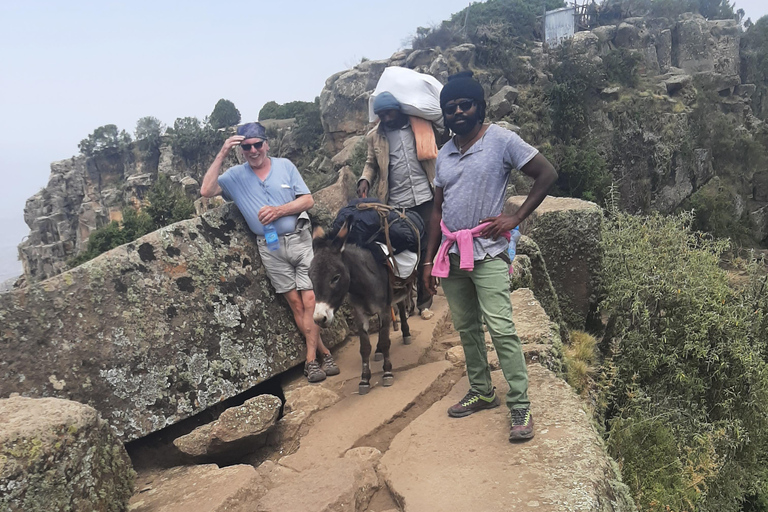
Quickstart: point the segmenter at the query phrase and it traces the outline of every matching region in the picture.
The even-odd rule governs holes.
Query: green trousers
[[[487,396],[494,390],[487,355],[483,326],[484,320],[499,358],[502,371],[509,385],[506,401],[509,409],[529,407],[528,390],[528,375],[520,340],[513,321],[509,287],[509,265],[499,257],[476,261],[474,270],[467,271],[459,269],[459,256],[450,254],[451,265],[449,277],[441,279],[441,285],[448,301],[455,329],[459,332],[465,355],[468,379],[472,390]]]

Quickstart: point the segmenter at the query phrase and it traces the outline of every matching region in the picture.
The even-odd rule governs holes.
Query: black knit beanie
[[[465,71],[448,76],[448,82],[443,88],[440,95],[440,104],[442,109],[450,101],[462,98],[472,99],[480,103],[484,104],[484,91],[481,85],[476,80],[472,78],[474,72],[470,71]]]

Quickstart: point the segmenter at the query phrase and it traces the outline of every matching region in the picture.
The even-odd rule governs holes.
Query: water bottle
[[[510,232],[510,239],[508,247],[508,255],[511,263],[514,259],[516,254],[516,245],[518,240],[521,235],[519,230],[519,226],[517,226],[512,230]]]
[[[276,229],[271,223],[264,226],[264,234],[267,246],[270,251],[277,251],[280,247],[278,235]]]

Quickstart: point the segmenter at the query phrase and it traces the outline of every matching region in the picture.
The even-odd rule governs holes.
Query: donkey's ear
[[[325,236],[325,232],[323,228],[320,226],[316,226],[313,231],[312,236],[313,239],[316,239],[321,238]]]
[[[353,218],[350,214],[346,219],[333,240],[333,244],[340,252],[344,251],[345,247],[352,223],[353,223]]]

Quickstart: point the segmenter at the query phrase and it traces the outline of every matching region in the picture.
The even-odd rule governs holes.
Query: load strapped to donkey
[[[337,232],[347,220],[350,229],[347,242],[369,249],[378,263],[386,265],[389,271],[391,291],[393,296],[413,285],[418,276],[416,270],[426,249],[424,221],[417,213],[379,203],[374,197],[367,199],[356,199],[340,210],[335,219],[332,228],[333,233]]]

